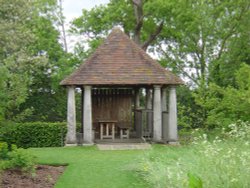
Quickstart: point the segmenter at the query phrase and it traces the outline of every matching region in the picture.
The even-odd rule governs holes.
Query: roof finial
[[[123,28],[121,26],[117,25],[118,26],[114,26],[112,30],[113,31],[123,31]]]

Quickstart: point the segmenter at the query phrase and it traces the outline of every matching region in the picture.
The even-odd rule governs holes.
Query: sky
[[[73,36],[66,31],[69,29],[69,23],[74,19],[82,15],[82,9],[86,9],[89,10],[97,5],[106,4],[110,1],[108,0],[62,0],[63,10],[63,11],[65,18],[65,26],[67,38],[67,42],[69,50],[70,51],[72,52],[75,44],[80,38],[75,36]]]
[[[67,22],[68,22],[75,18],[80,16],[82,11],[82,9],[86,9],[90,10],[92,8],[97,5],[104,4],[106,4],[110,1],[108,0],[65,0],[61,1],[63,2],[64,15],[66,18]]]

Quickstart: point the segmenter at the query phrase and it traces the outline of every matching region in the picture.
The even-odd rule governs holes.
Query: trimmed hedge
[[[17,147],[27,148],[32,147],[55,147],[64,146],[64,142],[67,130],[67,126],[66,123],[59,123],[37,122],[33,122],[31,123],[17,123],[9,124],[5,126],[0,129],[0,140],[8,143],[9,147],[12,143],[13,144],[17,145]]]

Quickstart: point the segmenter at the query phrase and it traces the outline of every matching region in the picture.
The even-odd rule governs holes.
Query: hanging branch
[[[134,12],[136,20],[136,25],[134,31],[134,41],[139,45],[143,48],[142,49],[146,51],[149,45],[155,40],[162,30],[164,25],[164,21],[161,21],[159,25],[156,29],[155,32],[151,33],[148,39],[142,44],[141,45],[141,40],[140,35],[141,37],[141,32],[145,15],[143,13],[143,0],[132,0],[132,2],[134,6]]]
[[[143,12],[143,5],[142,0],[132,0],[134,7],[134,12],[136,20],[136,25],[134,31],[134,40],[139,46],[140,44],[140,37],[141,31],[143,24],[143,17],[144,19]]]
[[[160,25],[156,28],[155,32],[150,35],[148,39],[149,40],[146,40],[142,46],[141,46],[143,50],[147,51],[146,50],[148,47],[156,38],[160,33],[162,30],[164,25],[164,21],[161,21]]]
[[[59,16],[60,24],[62,28],[62,37],[64,46],[65,52],[68,52],[67,40],[66,39],[65,25],[63,15],[62,4],[62,0],[59,0]]]

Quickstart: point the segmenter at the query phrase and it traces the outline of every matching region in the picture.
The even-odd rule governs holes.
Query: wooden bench
[[[130,127],[126,125],[118,125],[118,126],[120,130],[120,139],[127,138],[125,139],[129,139],[130,129]]]

